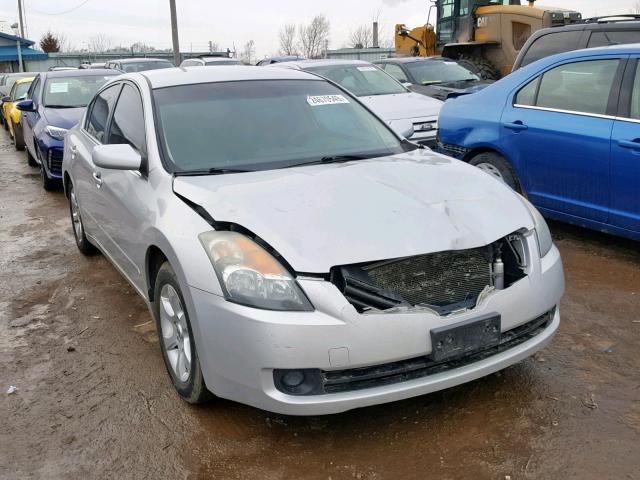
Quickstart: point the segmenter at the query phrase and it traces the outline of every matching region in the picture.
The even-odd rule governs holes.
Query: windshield
[[[56,78],[51,78],[46,81],[43,96],[43,105],[52,108],[62,108],[85,107],[93,97],[96,92],[111,76],[101,75],[82,75],[84,76],[74,77],[68,76]]]
[[[394,94],[406,93],[406,89],[394,79],[374,66],[370,65],[334,65],[330,66],[322,66],[305,68],[306,71],[316,73],[337,83],[357,96],[385,95]]]
[[[372,157],[398,153],[404,150],[398,138],[376,117],[334,85],[321,80],[262,80],[174,86],[154,90],[154,99],[159,118],[161,143],[165,159],[175,172],[198,171],[212,169],[266,170],[319,161],[325,157],[348,155]]]
[[[30,81],[26,81],[28,82],[24,82],[17,84],[15,89],[14,94],[13,100],[15,101],[25,99],[32,82]]]
[[[405,64],[410,73],[417,83],[425,85],[449,82],[479,80],[479,77],[473,72],[454,61],[442,60],[429,60],[425,61],[414,62]]]
[[[134,72],[138,72],[159,69],[169,68],[173,68],[173,64],[168,61],[150,61],[146,62],[140,62],[122,63],[122,70],[127,73]]]
[[[7,86],[7,90],[8,90],[13,86],[16,81],[22,78],[27,78],[31,76],[33,76],[33,74],[26,74],[24,75],[6,76],[6,81],[5,85]]]

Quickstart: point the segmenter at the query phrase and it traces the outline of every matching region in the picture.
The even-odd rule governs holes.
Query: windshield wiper
[[[377,157],[380,155],[372,154],[344,154],[346,155],[341,155],[325,156],[317,160],[302,162],[286,166],[285,168],[291,168],[300,166],[313,165],[336,163],[340,163],[348,161],[357,160],[363,160]]]
[[[216,175],[237,173],[241,173],[254,172],[255,170],[238,169],[228,168],[222,168],[214,167],[214,168],[198,170],[184,171],[178,171],[174,172],[174,176],[193,176],[212,175]]]
[[[67,108],[80,108],[85,106],[69,105],[55,105],[45,104],[47,105],[43,105],[47,108],[56,108],[60,109]]]
[[[421,84],[425,86],[430,85],[439,84],[444,82],[440,80],[426,80],[421,82]]]

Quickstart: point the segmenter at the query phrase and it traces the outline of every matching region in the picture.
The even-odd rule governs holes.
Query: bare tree
[[[88,44],[89,50],[95,53],[103,53],[111,48],[111,39],[104,34],[100,33],[89,38]]]
[[[320,58],[327,42],[330,31],[330,24],[327,18],[323,15],[316,15],[308,25],[300,25],[298,32],[301,49],[304,55],[308,58]]]
[[[217,52],[221,51],[218,42],[212,41],[210,41],[209,44],[210,52]]]
[[[279,32],[280,53],[283,55],[297,55],[298,51],[295,38],[296,36],[296,24],[285,24]]]
[[[255,55],[255,44],[254,40],[249,40],[244,46],[241,56],[241,59],[244,63],[251,64],[253,63],[252,60]]]
[[[368,48],[372,46],[373,42],[373,30],[371,25],[363,25],[351,31],[349,39],[351,48]]]
[[[54,34],[57,39],[59,44],[60,52],[70,52],[75,51],[75,47],[64,33],[57,32]]]
[[[640,0],[636,0],[632,8],[634,14],[640,14]]]

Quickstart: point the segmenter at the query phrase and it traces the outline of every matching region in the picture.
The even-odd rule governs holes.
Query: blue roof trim
[[[23,45],[30,46],[35,44],[35,42],[31,40],[12,35],[4,32],[0,32],[0,38],[4,38],[15,42],[19,41]]]
[[[18,57],[17,46],[0,46],[0,61],[18,61]],[[27,47],[21,47],[21,53],[24,60],[36,60],[47,59],[48,57],[47,53],[43,52]]]

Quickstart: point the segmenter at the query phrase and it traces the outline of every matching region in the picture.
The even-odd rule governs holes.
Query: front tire
[[[38,167],[39,165],[33,156],[30,152],[28,148],[26,148],[27,162],[30,167]]]
[[[75,241],[78,249],[83,255],[88,256],[94,255],[97,251],[96,247],[90,243],[86,236],[74,188],[72,182],[69,185],[68,195],[70,214]]]
[[[484,152],[472,157],[468,164],[475,166],[506,184],[518,193],[522,193],[521,184],[514,169],[506,159],[497,153],[491,152]]]
[[[55,179],[49,178],[43,165],[40,165],[40,172],[42,185],[45,191],[53,191],[57,190],[60,186],[60,182]]]
[[[500,73],[492,63],[484,57],[475,55],[468,55],[462,54],[458,59],[458,63],[479,75],[481,79],[490,80],[498,80],[500,77]]]
[[[191,404],[199,404],[211,399],[213,395],[208,391],[204,382],[191,326],[178,280],[169,263],[165,262],[159,269],[155,282],[153,310],[162,353],[166,368],[174,387],[182,399]]]

